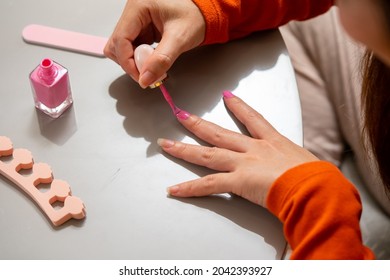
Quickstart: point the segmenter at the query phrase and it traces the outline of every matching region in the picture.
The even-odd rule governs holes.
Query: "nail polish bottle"
[[[70,83],[68,74],[68,70],[64,67],[48,58],[44,58],[41,62],[31,73],[29,77],[30,79],[35,105],[35,107],[53,118],[57,118],[67,109],[72,105],[73,101],[70,87]]]

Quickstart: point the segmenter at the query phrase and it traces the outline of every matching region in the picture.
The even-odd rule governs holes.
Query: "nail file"
[[[57,28],[50,27],[42,25],[31,24],[25,27],[22,32],[22,36],[24,40],[28,43],[40,45],[77,52],[90,55],[101,57],[105,57],[103,51],[104,47],[107,42],[107,38],[76,32],[66,30]]]

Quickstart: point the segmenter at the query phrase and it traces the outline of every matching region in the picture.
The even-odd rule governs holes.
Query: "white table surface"
[[[54,178],[65,180],[70,184],[74,195],[80,197],[86,205],[87,217],[81,221],[72,220],[59,227],[54,227],[32,200],[5,178],[0,177],[0,259],[278,259],[282,257],[285,246],[281,223],[266,210],[238,197],[225,195],[201,198],[178,199],[167,197],[165,187],[210,173],[210,171],[172,158],[162,152],[156,143],[159,137],[196,142],[192,135],[178,124],[158,90],[143,90],[127,76],[119,66],[107,59],[26,44],[20,36],[24,26],[34,23],[106,37],[110,35],[126,1],[95,0],[39,1],[6,0],[0,2],[1,26],[0,63],[0,135],[9,137],[16,148],[26,148],[32,152],[35,162],[46,162],[52,167]],[[228,44],[205,47],[183,55],[169,72],[170,78],[166,84],[178,106],[238,132],[239,128],[226,111],[220,94],[229,89],[259,111],[282,133],[298,144],[302,144],[302,127],[299,100],[292,67],[282,39],[278,31],[257,34]],[[28,75],[46,56],[68,67],[74,101],[73,107],[58,119],[54,120],[35,110]]]

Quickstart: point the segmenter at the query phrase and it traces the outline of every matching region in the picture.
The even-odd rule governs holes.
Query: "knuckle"
[[[165,54],[160,53],[156,53],[156,59],[159,65],[161,65],[164,69],[168,68],[172,65],[173,61],[173,59],[169,56]]]
[[[264,117],[259,113],[253,110],[248,110],[247,115],[248,119],[253,120],[257,119],[261,118],[259,119],[264,119]]]
[[[216,178],[215,174],[211,174],[207,176],[206,175],[205,180],[206,186],[210,187],[215,185],[216,179]]]
[[[111,41],[111,48],[114,46],[118,45],[120,40],[120,37],[116,35],[118,34],[114,33],[110,39]]]
[[[191,127],[191,131],[196,131],[201,130],[201,128],[204,122],[203,119],[199,118],[198,118],[189,126]]]
[[[211,174],[206,176],[205,175],[203,182],[203,187],[206,191],[208,193],[213,193],[216,185],[217,183],[217,178],[215,174]]]
[[[106,45],[103,50],[104,55],[107,57],[111,58],[112,56],[111,48],[107,45]]]
[[[184,155],[184,154],[188,153],[188,145],[183,143],[179,143],[181,144],[174,145],[177,147],[177,151],[180,155]]]
[[[196,182],[188,182],[186,185],[186,191],[187,195],[192,196],[198,196],[200,192],[199,191],[199,187],[194,183]]]
[[[258,146],[263,150],[265,150],[272,149],[273,147],[272,143],[270,142],[272,141],[261,139],[257,139],[256,141]]]
[[[226,131],[225,129],[221,127],[217,127],[214,132],[214,137],[216,141],[217,139],[217,141],[225,137],[226,135]]]
[[[204,162],[208,163],[213,161],[215,158],[217,148],[215,147],[203,147],[201,152],[201,156]]]

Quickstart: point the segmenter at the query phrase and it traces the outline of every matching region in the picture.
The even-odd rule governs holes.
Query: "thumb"
[[[174,38],[173,36],[171,37],[166,34],[153,52],[145,62],[142,68],[142,72],[140,74],[139,83],[141,87],[145,88],[150,85],[158,81],[161,77],[165,77],[165,75],[182,52],[181,47]]]

